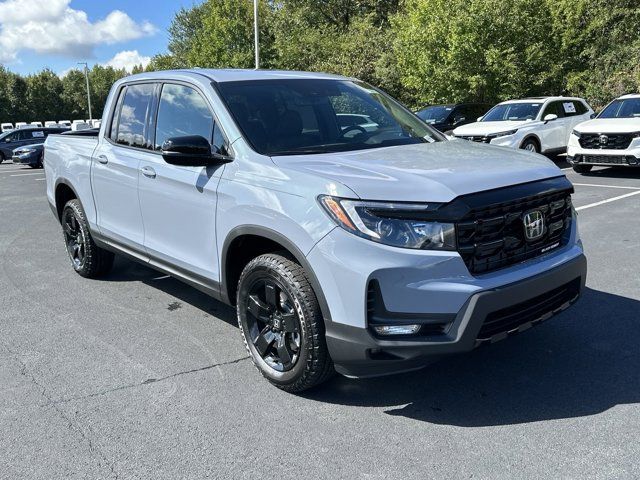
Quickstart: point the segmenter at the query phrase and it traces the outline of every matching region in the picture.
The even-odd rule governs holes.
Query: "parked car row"
[[[42,127],[30,127],[21,129],[0,133],[0,163],[6,160],[15,158],[14,150],[33,145],[42,144],[50,133],[62,133],[69,130],[69,128],[61,127],[50,128]]]
[[[44,127],[51,128],[71,128],[74,124],[83,126],[75,130],[82,130],[88,128],[99,128],[101,124],[101,119],[91,119],[85,120],[81,119],[77,119],[73,121],[68,120],[48,121],[44,121]],[[42,128],[43,126],[42,122],[37,121],[35,122],[16,122],[15,125],[9,122],[1,123],[0,126],[0,133],[4,133],[9,131],[33,127]]]
[[[584,99],[573,97],[535,97],[502,102],[491,108],[484,104],[466,103],[428,106],[416,112],[419,117],[435,128],[450,136],[476,142],[527,150],[535,153],[556,154],[567,152],[569,162],[577,173],[587,173],[595,166],[640,166],[640,94],[628,94],[615,99],[597,115]],[[481,114],[475,121],[470,118],[475,113]]]

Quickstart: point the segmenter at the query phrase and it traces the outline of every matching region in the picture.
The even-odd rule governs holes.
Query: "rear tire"
[[[577,173],[582,174],[586,174],[590,172],[594,166],[590,165],[583,165],[579,164],[577,165],[573,165],[573,170]]]
[[[86,278],[97,278],[102,276],[109,272],[113,264],[114,258],[114,254],[97,246],[91,236],[88,223],[82,206],[78,199],[72,199],[66,203],[61,216],[61,222],[63,229],[63,236],[69,257],[73,268],[80,275]]]
[[[282,255],[273,253],[259,256],[249,262],[240,276],[237,293],[237,317],[245,345],[256,367],[267,380],[278,388],[290,392],[301,392],[326,381],[335,371],[326,345],[324,323],[316,296],[306,276],[304,269],[297,263]]]

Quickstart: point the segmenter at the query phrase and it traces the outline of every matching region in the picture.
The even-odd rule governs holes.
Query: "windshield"
[[[497,105],[494,107],[483,117],[482,122],[495,121],[519,121],[532,120],[536,118],[543,103],[507,103]]]
[[[222,82],[217,85],[221,95],[246,138],[257,152],[267,155],[290,155],[348,151],[389,146],[441,141],[443,137],[390,97],[364,83],[344,80],[300,79],[280,79],[231,82]]]
[[[598,116],[598,118],[640,118],[640,98],[628,98],[630,99],[615,100],[608,105]]]
[[[418,117],[425,121],[429,123],[441,123],[445,122],[453,110],[453,106],[439,105],[441,106],[433,106],[425,108],[416,113]]]

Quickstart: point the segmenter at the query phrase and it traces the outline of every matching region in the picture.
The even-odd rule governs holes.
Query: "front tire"
[[[534,153],[540,153],[541,149],[539,144],[534,138],[530,138],[525,140],[522,144],[520,148],[527,151]]]
[[[63,235],[68,254],[73,268],[80,275],[87,278],[97,278],[104,275],[109,272],[113,264],[114,258],[114,254],[98,247],[91,236],[86,216],[78,199],[73,199],[66,203],[62,213],[61,222],[63,229]]]
[[[279,254],[264,254],[250,261],[241,273],[237,293],[237,311],[238,321],[245,345],[256,367],[267,380],[278,388],[290,392],[302,392],[327,380],[335,370],[326,345],[324,323],[315,294],[302,267],[291,259]]]
[[[592,170],[593,166],[591,165],[587,165],[579,164],[577,165],[573,165],[573,170],[577,173],[581,174],[585,174],[589,173]]]

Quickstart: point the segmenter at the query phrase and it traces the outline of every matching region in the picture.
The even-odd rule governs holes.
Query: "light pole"
[[[254,26],[255,60],[255,70],[259,69],[260,65],[259,46],[259,32],[258,9],[258,0],[254,0]]]
[[[90,99],[90,89],[88,73],[88,64],[85,62],[78,62],[78,65],[83,65],[84,67],[84,71],[86,83],[87,95],[88,106],[89,114],[89,120],[92,120],[91,97]]]

